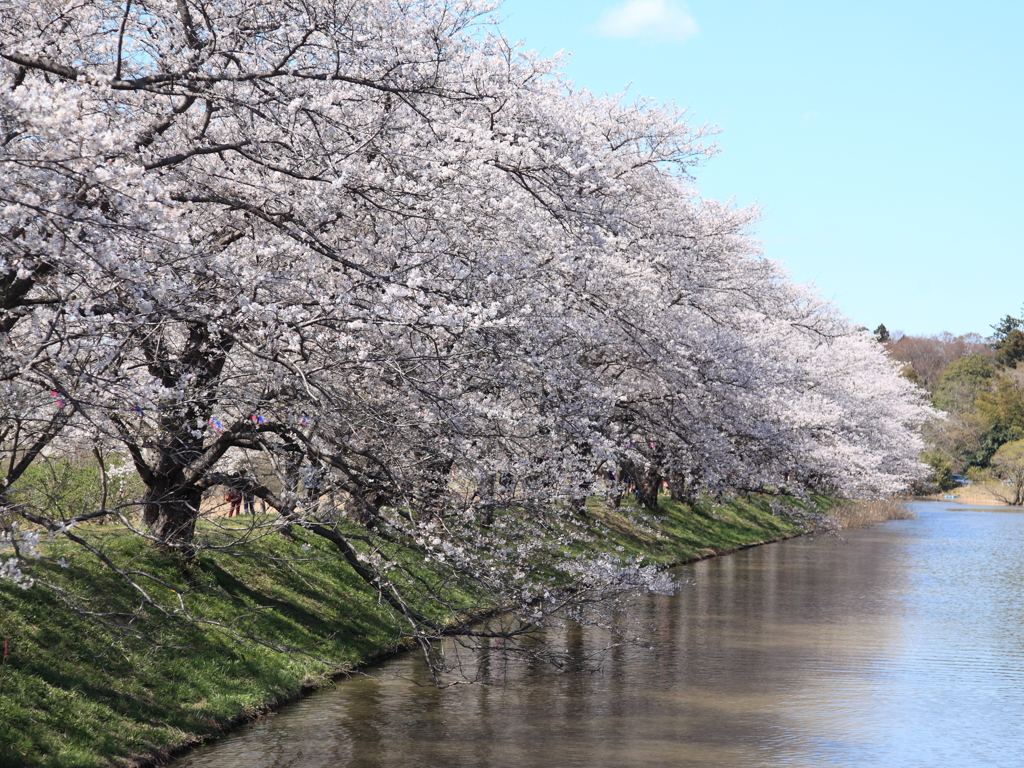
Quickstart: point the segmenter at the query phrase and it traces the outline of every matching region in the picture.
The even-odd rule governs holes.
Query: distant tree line
[[[1024,326],[1024,319],[1007,315],[992,326],[992,333],[988,338],[976,333],[957,336],[948,333],[921,337],[898,335],[894,339],[882,324],[875,332],[875,338],[883,344],[892,358],[903,364],[903,375],[929,391],[933,407],[947,414],[945,419],[933,422],[925,429],[929,449],[922,456],[933,469],[932,482],[945,490],[954,487],[952,474],[964,474],[976,478],[1009,481],[1014,472],[1005,456],[1018,454],[1016,443],[1024,439]]]

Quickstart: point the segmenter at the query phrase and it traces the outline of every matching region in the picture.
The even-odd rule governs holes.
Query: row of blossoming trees
[[[82,445],[124,457],[146,490],[137,506],[102,506],[68,521],[4,499],[8,574],[16,577],[33,530],[72,534],[84,519],[114,518],[163,547],[194,554],[206,541],[197,527],[203,493],[238,480],[239,456],[260,468],[247,481],[284,524],[299,524],[330,541],[401,615],[425,622],[407,600],[384,542],[404,540],[536,610],[546,588],[530,561],[588,495],[616,497],[629,487],[652,509],[665,482],[677,499],[732,490],[795,494],[818,490],[855,495],[893,493],[919,475],[917,427],[929,412],[872,339],[760,256],[748,231],[755,214],[699,198],[689,170],[711,152],[704,127],[693,127],[673,108],[592,95],[566,83],[552,63],[518,50],[494,31],[486,4],[473,0],[43,0],[0,8],[0,335],[1,481],[6,494],[38,457]],[[643,570],[602,562],[573,566],[577,589],[644,580]]]

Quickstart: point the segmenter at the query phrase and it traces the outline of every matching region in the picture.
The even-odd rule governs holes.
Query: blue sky
[[[703,195],[763,207],[758,233],[768,257],[783,262],[796,282],[812,282],[850,318],[873,329],[879,324],[911,334],[990,332],[989,326],[1006,314],[1020,315],[1024,301],[1024,252],[1017,229],[1024,224],[1024,45],[1024,3],[977,0],[971,3],[901,1],[743,0],[504,0],[500,13],[503,33],[544,54],[572,53],[565,70],[576,85],[600,93],[630,92],[690,108],[694,122],[717,124],[720,153],[695,172]]]

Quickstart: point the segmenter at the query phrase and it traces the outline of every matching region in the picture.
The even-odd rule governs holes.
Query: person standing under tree
[[[240,474],[241,476],[238,481],[238,487],[243,507],[243,513],[249,515],[255,515],[254,498],[254,487],[255,483],[252,477],[248,476],[246,469],[241,469]]]
[[[240,513],[240,507],[242,500],[242,494],[236,489],[232,487],[229,487],[226,494],[225,499],[229,504],[229,509],[227,515],[228,518],[232,517]]]

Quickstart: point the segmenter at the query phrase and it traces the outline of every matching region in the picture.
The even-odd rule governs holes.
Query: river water
[[[488,684],[438,689],[412,682],[424,674],[423,661],[412,653],[383,664],[371,678],[354,678],[304,700],[176,763],[177,768],[520,768],[710,766],[729,768],[890,766],[894,768],[964,766],[1024,767],[1024,512],[915,501],[916,518],[834,536],[813,536],[761,547],[679,568],[677,595],[636,597],[630,609],[644,642],[614,648],[598,672],[567,673],[516,662],[501,665],[492,657],[466,660]],[[594,650],[608,642],[600,631],[574,629],[561,638],[573,650]]]

